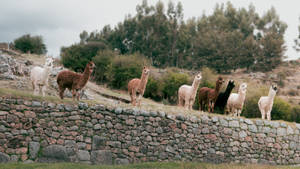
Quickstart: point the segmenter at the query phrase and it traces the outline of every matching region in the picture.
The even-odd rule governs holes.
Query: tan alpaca
[[[271,85],[271,87],[270,87],[268,96],[264,96],[260,98],[258,104],[260,111],[262,115],[262,119],[265,119],[265,115],[267,115],[267,119],[270,120],[271,120],[271,113],[274,100],[277,90],[277,86],[275,85]]]
[[[143,96],[146,86],[150,72],[150,69],[144,67],[142,72],[141,79],[136,78],[129,81],[128,86],[128,90],[131,98],[131,102],[133,106],[136,106],[136,101],[138,98],[138,106],[140,106],[141,98]]]
[[[200,73],[195,76],[192,86],[187,85],[183,85],[179,88],[178,93],[178,106],[182,107],[183,106],[187,109],[191,110],[194,103],[197,91],[199,87],[200,81],[202,78],[201,73]]]

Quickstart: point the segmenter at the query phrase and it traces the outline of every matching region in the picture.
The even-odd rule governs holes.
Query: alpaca
[[[220,92],[216,101],[215,105],[215,109],[217,108],[223,115],[224,111],[224,110],[226,106],[227,102],[231,92],[235,86],[233,79],[232,81],[231,79],[228,83],[227,87],[225,91],[226,92]]]
[[[247,84],[246,83],[242,83],[239,88],[239,89],[238,93],[231,93],[228,99],[227,104],[227,108],[229,112],[235,116],[241,117],[240,116],[240,115],[242,111],[246,95],[247,88]]]
[[[271,113],[274,100],[277,90],[277,86],[275,85],[271,85],[271,87],[270,87],[268,96],[264,96],[260,98],[258,104],[260,111],[262,115],[262,119],[265,119],[265,115],[267,115],[267,119],[270,120],[271,120]]]
[[[178,104],[179,106],[183,106],[187,109],[191,110],[195,100],[196,95],[200,82],[200,81],[202,78],[201,73],[200,73],[195,76],[192,86],[187,85],[183,85],[179,88],[178,93]]]
[[[205,106],[208,105],[208,110],[209,112],[213,112],[214,110],[214,105],[219,94],[220,89],[224,81],[222,77],[218,77],[218,80],[217,78],[215,89],[213,89],[206,87],[202,87],[199,92],[199,100],[200,110],[204,111]]]
[[[91,61],[87,63],[84,71],[82,74],[67,70],[61,71],[57,76],[57,83],[59,87],[59,95],[62,100],[64,97],[63,95],[66,88],[68,88],[72,93],[72,97],[74,102],[75,101],[75,96],[79,102],[79,96],[78,92],[86,85],[94,68],[95,68],[95,64]]]
[[[144,67],[142,72],[141,79],[136,78],[129,81],[128,86],[128,91],[130,95],[131,99],[131,102],[133,106],[136,106],[136,99],[139,107],[140,105],[142,95],[143,96],[146,86],[150,72],[150,71],[151,70],[146,67]]]
[[[47,57],[45,63],[44,67],[35,66],[31,71],[30,78],[33,86],[34,94],[35,95],[36,95],[41,92],[42,92],[43,97],[45,96],[45,92],[47,88],[48,84],[49,75],[53,67],[53,58],[51,57]],[[42,90],[40,89],[42,86]]]

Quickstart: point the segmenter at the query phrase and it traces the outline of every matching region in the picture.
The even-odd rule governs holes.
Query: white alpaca
[[[231,93],[228,99],[227,104],[227,108],[230,114],[234,114],[232,115],[236,116],[240,117],[240,115],[242,111],[246,95],[247,88],[247,84],[246,83],[242,83],[239,88],[239,89],[238,93]]]
[[[48,85],[48,83],[49,75],[52,69],[53,65],[53,58],[51,57],[47,57],[45,63],[44,67],[35,66],[31,71],[30,78],[33,86],[34,94],[35,95],[37,95],[40,91],[41,86],[42,88],[42,95],[45,96],[45,92]]]
[[[200,73],[195,76],[192,86],[187,85],[183,85],[179,88],[178,93],[178,104],[180,107],[183,106],[187,109],[189,109],[191,110],[194,103],[197,91],[199,87],[200,81],[202,78],[201,73]]]
[[[277,90],[277,86],[275,85],[271,85],[271,87],[270,87],[268,96],[262,96],[259,100],[258,104],[260,111],[262,115],[262,119],[265,119],[265,115],[267,115],[267,119],[270,120],[271,120],[271,114],[273,103]]]

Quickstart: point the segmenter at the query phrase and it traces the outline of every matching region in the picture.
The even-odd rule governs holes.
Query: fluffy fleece
[[[194,103],[197,91],[199,87],[200,81],[202,78],[201,73],[200,73],[195,76],[192,86],[187,85],[183,85],[179,88],[178,93],[178,104],[181,108],[183,106],[187,109],[191,110]]]
[[[139,107],[141,102],[141,97],[143,96],[148,80],[149,75],[150,73],[150,69],[146,67],[144,67],[142,72],[141,79],[136,78],[129,81],[128,86],[128,91],[131,98],[131,102],[133,106],[136,106],[136,99]]]
[[[214,110],[214,105],[219,94],[220,89],[224,81],[222,77],[218,77],[218,80],[217,78],[215,89],[213,89],[206,87],[202,87],[199,92],[199,96],[198,94],[199,100],[200,110],[204,111],[204,110],[207,104],[208,106],[208,110],[209,112],[213,112]]]
[[[88,62],[83,73],[82,74],[67,70],[62,71],[58,74],[57,78],[57,82],[59,87],[59,95],[62,100],[64,97],[64,92],[67,87],[70,91],[72,91],[73,100],[74,102],[76,96],[78,101],[79,100],[79,96],[78,92],[86,85],[94,68],[95,68],[95,64],[91,61],[89,62]]]
[[[235,116],[240,116],[240,115],[242,111],[246,95],[247,88],[247,84],[246,83],[242,83],[239,88],[239,89],[238,93],[231,93],[228,99],[227,106],[227,108],[230,114],[233,114]]]
[[[217,110],[221,113],[224,114],[224,111],[229,97],[231,92],[235,86],[233,79],[232,81],[231,79],[228,83],[227,87],[225,91],[226,92],[220,92],[216,101],[215,106],[215,110]]]
[[[47,57],[45,63],[44,67],[34,66],[36,67],[32,68],[30,75],[30,78],[33,86],[34,94],[34,95],[38,95],[41,91],[44,98],[45,94],[48,84],[49,75],[53,67],[53,58],[51,57]]]
[[[258,104],[262,117],[262,119],[265,119],[265,115],[267,115],[267,119],[270,120],[271,120],[271,113],[273,105],[274,99],[276,95],[277,90],[277,86],[275,85],[271,85],[271,87],[270,87],[268,96],[262,96],[259,100]]]

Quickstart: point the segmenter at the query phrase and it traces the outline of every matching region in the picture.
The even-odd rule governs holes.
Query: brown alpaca
[[[71,92],[72,90],[73,100],[74,102],[76,96],[78,101],[79,101],[79,96],[78,91],[82,89],[85,86],[89,79],[91,74],[92,73],[95,66],[95,64],[91,61],[89,62],[88,62],[83,73],[82,74],[67,70],[62,71],[58,74],[57,78],[57,82],[59,87],[59,95],[62,100],[64,97],[63,95],[66,88],[68,88]]]
[[[128,91],[130,95],[131,99],[131,102],[134,107],[136,104],[136,100],[138,97],[138,106],[140,106],[141,98],[143,96],[146,86],[150,72],[150,70],[148,68],[144,67],[142,72],[141,79],[136,78],[129,81],[128,86]]]
[[[213,89],[206,87],[202,87],[199,92],[199,96],[198,94],[199,100],[200,110],[204,111],[206,105],[208,105],[208,110],[209,112],[213,112],[214,110],[214,105],[219,94],[220,89],[224,81],[222,77],[218,77],[218,81],[217,79],[215,89]]]

